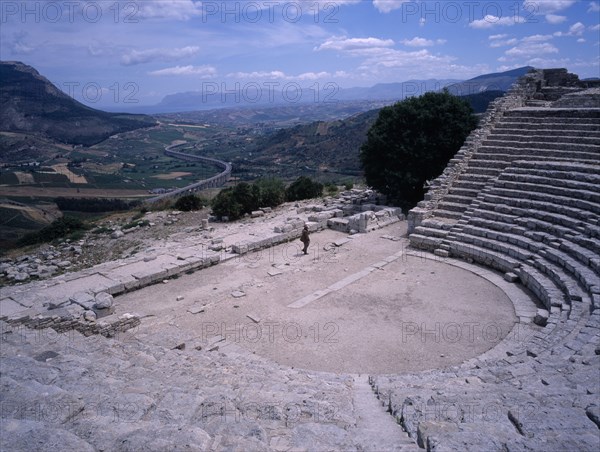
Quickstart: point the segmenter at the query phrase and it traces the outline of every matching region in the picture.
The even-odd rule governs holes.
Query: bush
[[[53,240],[66,237],[77,232],[81,232],[87,229],[87,226],[79,219],[71,217],[61,217],[39,231],[34,233],[27,234],[19,240],[19,245],[22,246],[53,241]]]
[[[424,183],[440,175],[449,161],[460,148],[469,134],[477,126],[477,120],[470,105],[464,100],[457,97],[445,90],[439,94],[431,92],[419,97],[413,97],[384,108],[380,111],[378,119],[368,132],[366,143],[361,147],[361,159],[367,184],[381,192],[398,205],[414,205],[424,197]]]
[[[335,184],[331,183],[325,185],[325,189],[328,195],[333,196],[335,196],[338,192],[338,188]]]
[[[242,215],[257,210],[260,206],[260,191],[259,187],[255,185],[251,185],[245,182],[240,182],[233,190],[233,197],[235,201],[241,206]]]
[[[346,182],[344,185],[345,190],[348,191],[353,189],[354,187],[354,183],[352,182]]]
[[[236,220],[242,216],[242,207],[240,203],[236,201],[234,194],[233,188],[228,188],[220,191],[216,197],[212,200],[212,208],[214,215],[220,218],[225,216],[232,220]]]
[[[235,220],[262,207],[275,207],[281,204],[285,201],[285,187],[282,181],[274,178],[270,179],[259,179],[255,183],[251,184],[244,182],[239,183],[235,188],[228,188],[220,191],[218,195],[212,200],[212,207],[214,215],[221,217],[226,216],[231,220]]]
[[[321,183],[315,182],[311,179],[305,176],[301,176],[289,186],[286,191],[286,196],[288,201],[294,201],[315,198],[322,196],[323,190],[323,186]]]
[[[189,194],[178,198],[174,205],[175,209],[188,212],[189,211],[199,210],[202,209],[204,204],[205,204],[201,198],[193,194]]]
[[[53,199],[61,211],[93,212],[94,213],[101,212],[122,211],[126,211],[139,205],[140,201],[125,201],[121,199],[93,198],[69,198],[60,197]]]
[[[259,207],[275,207],[285,202],[286,196],[285,185],[280,179],[272,178],[267,179],[259,179],[253,184],[258,187],[259,193]]]

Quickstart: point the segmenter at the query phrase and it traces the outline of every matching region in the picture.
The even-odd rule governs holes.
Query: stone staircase
[[[458,154],[454,166],[461,168],[449,179],[450,169],[433,186],[425,201],[409,214],[410,239],[412,247],[430,251],[440,258],[458,258],[499,271],[507,281],[520,283],[538,298],[540,308],[534,320],[542,328],[504,356],[478,360],[440,374],[380,377],[375,380],[381,395],[390,399],[395,415],[420,446],[428,449],[537,450],[596,450],[600,445],[598,396],[600,367],[600,107],[597,88],[546,86],[548,71],[537,71],[521,81],[519,86],[499,102],[503,113],[494,115],[493,106],[483,130],[474,132],[476,147]],[[559,73],[553,70],[551,74],[555,83]]]
[[[478,193],[503,172],[513,161],[529,159],[534,155],[536,160],[564,160],[597,163],[600,157],[600,110],[562,109],[541,109],[525,107],[508,111],[487,135],[469,161],[464,170],[433,211],[431,217],[435,218],[458,220],[467,209]],[[559,136],[556,131],[562,131]],[[547,131],[554,132],[546,135]]]

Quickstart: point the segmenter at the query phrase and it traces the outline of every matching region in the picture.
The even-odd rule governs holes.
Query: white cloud
[[[404,3],[408,3],[412,0],[373,0],[373,4],[377,10],[383,13],[388,13],[394,10],[401,8]]]
[[[590,6],[588,10],[588,13],[593,12],[600,12],[600,3],[596,1],[594,1],[590,3]]]
[[[537,14],[549,14],[566,9],[576,3],[576,0],[524,0],[524,9],[533,12]]]
[[[490,47],[493,48],[503,47],[517,44],[519,39],[513,38],[507,38],[510,36],[507,34],[497,34],[495,35],[491,35],[487,38],[490,42]]]
[[[586,28],[581,22],[577,22],[571,26],[567,32],[563,32],[559,31],[552,34],[556,37],[575,36],[582,36]],[[594,30],[594,26],[590,29]]]
[[[422,16],[419,20],[419,25],[420,27],[424,27],[426,23],[426,19],[423,17]]]
[[[540,42],[547,41],[553,39],[553,35],[545,35],[535,34],[537,35],[533,35],[522,38],[521,42]]]
[[[134,18],[138,16],[145,19],[168,19],[185,21],[202,14],[201,4],[190,0],[154,0],[150,1],[145,1],[135,2],[136,8],[140,8],[135,13]]]
[[[160,48],[150,49],[141,51],[133,50],[121,57],[121,64],[126,66],[147,63],[153,61],[174,61],[196,55],[199,52],[200,48],[196,46],[186,46],[188,47],[170,49]]]
[[[357,49],[389,47],[394,46],[394,41],[390,39],[383,40],[378,38],[368,37],[370,38],[358,38],[336,37],[332,37],[313,50],[317,51],[326,50],[350,51]]]
[[[490,47],[493,48],[504,47],[514,45],[518,43],[518,41],[515,37],[510,39],[504,40],[494,40],[490,43]]]
[[[570,27],[568,34],[572,36],[581,36],[585,30],[586,27],[580,22],[577,22]]]
[[[13,34],[12,39],[10,43],[10,50],[13,55],[25,55],[33,53],[35,50],[35,46],[27,42],[28,34],[26,31],[22,30]]]
[[[510,16],[503,17],[499,17],[492,15],[487,15],[482,19],[473,21],[469,23],[469,26],[476,29],[484,29],[491,28],[497,26],[511,26],[517,24],[521,24],[527,22],[523,17],[519,16],[510,17]]]
[[[593,31],[600,31],[600,24],[596,24],[598,25],[592,26],[591,25],[590,30]]]
[[[412,47],[428,47],[436,45],[440,45],[446,43],[446,40],[443,39],[431,40],[424,38],[419,37],[415,37],[409,40],[407,39],[401,41],[401,43],[407,46]]]
[[[587,41],[583,38],[580,38],[576,41],[579,43],[584,43]]]
[[[549,14],[545,16],[547,22],[551,24],[559,24],[564,22],[568,19],[567,18],[566,16],[557,15],[553,14]]]
[[[230,73],[226,76],[232,78],[249,79],[283,79],[287,78],[286,74],[282,71],[255,71],[253,72],[240,72]]]
[[[240,79],[263,80],[287,80],[310,81],[329,78],[344,78],[350,75],[344,71],[339,71],[332,73],[324,71],[320,72],[307,72],[295,75],[289,75],[282,71],[275,70],[277,71],[265,71],[243,72],[236,72],[227,74],[227,77]]]
[[[214,77],[218,74],[216,68],[207,65],[203,66],[195,66],[190,65],[186,66],[177,66],[149,72],[149,75],[158,76],[194,76],[202,78],[209,78]]]
[[[510,57],[528,57],[537,55],[557,53],[559,52],[556,47],[549,43],[525,42],[506,51],[505,54]]]

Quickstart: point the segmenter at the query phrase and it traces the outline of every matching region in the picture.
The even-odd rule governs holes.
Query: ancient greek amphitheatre
[[[534,71],[488,110],[488,115],[405,223],[394,210],[378,206],[364,193],[349,193],[320,205],[288,206],[240,224],[220,225],[154,244],[135,256],[50,280],[3,288],[0,299],[2,335],[2,448],[9,450],[41,450],[53,445],[68,450],[475,450],[596,450],[600,443],[599,374],[600,370],[599,251],[600,122],[599,91],[562,70]],[[311,256],[298,256],[299,225],[308,222],[312,228]],[[341,232],[345,227],[358,229],[358,235]]]

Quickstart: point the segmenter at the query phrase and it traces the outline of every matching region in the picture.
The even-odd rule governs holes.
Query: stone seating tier
[[[541,328],[506,352],[506,357],[482,357],[446,371],[406,376],[381,376],[373,380],[381,399],[387,401],[391,412],[422,448],[435,450],[596,450],[600,441],[600,411],[598,407],[600,354],[600,112],[595,92],[589,95],[586,85],[562,70],[539,70],[529,74],[504,98],[494,103],[485,115],[486,121],[472,136],[471,145],[460,151],[440,179],[433,181],[424,201],[409,214],[410,246],[430,251],[442,258],[457,258],[499,271],[507,280],[520,283],[535,295],[542,308],[533,319]],[[498,415],[486,422],[484,414],[492,405]],[[532,410],[524,417],[521,404],[528,405]]]

